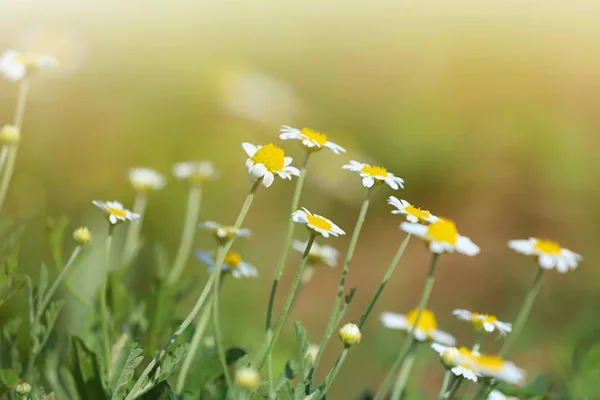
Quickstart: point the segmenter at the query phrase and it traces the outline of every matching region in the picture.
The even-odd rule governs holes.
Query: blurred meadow
[[[170,175],[173,163],[188,160],[211,160],[220,171],[220,180],[206,183],[200,218],[231,224],[249,188],[241,142],[275,143],[281,124],[319,129],[348,150],[344,155],[318,154],[312,158],[300,204],[335,221],[346,232],[352,231],[364,191],[356,175],[340,168],[351,159],[383,165],[405,180],[405,189],[394,193],[386,186],[376,192],[349,273],[347,286],[358,290],[344,321],[358,320],[404,236],[385,199],[392,194],[455,220],[460,231],[471,238],[483,249],[477,257],[443,256],[430,304],[442,328],[466,343],[474,338],[469,326],[450,315],[456,307],[493,313],[506,322],[513,320],[537,268],[532,261],[509,250],[506,241],[533,236],[552,238],[586,258],[580,268],[571,274],[547,273],[529,322],[508,358],[528,371],[530,380],[543,373],[558,387],[568,386],[577,398],[600,398],[600,363],[582,373],[577,367],[582,355],[600,341],[600,274],[599,270],[600,205],[600,5],[596,2],[527,1],[413,2],[398,1],[293,3],[216,0],[192,2],[0,1],[0,50],[11,48],[53,54],[62,66],[41,73],[33,80],[15,173],[2,214],[25,227],[19,268],[35,275],[41,260],[51,260],[45,232],[48,217],[68,216],[72,228],[88,224],[95,237],[75,273],[76,289],[91,300],[101,280],[105,222],[90,202],[94,199],[116,199],[130,207],[134,195],[126,177],[129,167],[148,166]],[[238,345],[257,352],[264,338],[265,308],[288,217],[293,184],[279,179],[269,190],[260,190],[244,225],[252,230],[252,239],[236,242],[235,248],[260,271],[258,279],[228,281],[222,293],[222,322],[226,345]],[[376,315],[385,310],[404,313],[416,305],[428,264],[428,249],[414,239],[363,331],[363,342],[354,348],[331,391],[332,399],[346,399],[378,386],[402,345],[401,333],[383,328]],[[136,263],[131,285],[141,299],[155,275],[152,245],[162,242],[173,259],[178,244],[185,210],[186,185],[171,178],[164,190],[152,194],[142,230],[146,249]],[[295,351],[292,319],[303,321],[311,341],[319,341],[329,316],[341,268],[320,267],[300,297],[275,351],[278,367]],[[432,352],[418,361],[411,385],[429,398],[438,391],[442,373],[437,356]],[[198,286],[176,312],[184,318],[208,276],[205,266],[191,257],[184,274]],[[75,333],[87,310],[62,291],[68,302],[57,329]],[[17,92],[16,84],[0,79],[0,125],[11,121]],[[275,310],[280,310],[300,255],[296,251],[289,255]],[[0,320],[25,312],[25,293],[0,310]],[[322,375],[339,355],[339,344],[332,341],[324,356]],[[196,249],[214,248],[210,233],[197,231]],[[292,141],[278,143],[293,157],[301,156],[300,145]],[[326,241],[344,254],[349,236]],[[502,344],[492,336],[484,344],[492,351]],[[295,239],[307,240],[305,230],[296,227]],[[65,255],[73,248],[67,240]]]

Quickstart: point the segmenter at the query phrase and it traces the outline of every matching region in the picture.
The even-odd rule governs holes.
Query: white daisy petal
[[[428,227],[424,225],[405,222],[400,225],[400,226],[403,231],[411,234],[421,238],[425,237],[426,234],[428,230]]]
[[[454,346],[456,344],[456,340],[455,337],[448,333],[440,330],[434,329],[430,334],[431,339],[435,342],[450,346]]]
[[[268,171],[264,173],[262,182],[265,187],[269,187],[274,181],[274,174]],[[263,164],[259,164],[257,165],[261,165]]]
[[[243,149],[249,157],[253,157],[257,151],[258,150],[257,146],[247,142],[242,143],[242,145]]]
[[[392,329],[397,329],[404,330],[408,328],[408,324],[404,315],[391,312],[382,312],[380,318],[382,324],[386,327]]]

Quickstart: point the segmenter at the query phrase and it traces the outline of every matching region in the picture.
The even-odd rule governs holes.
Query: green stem
[[[407,233],[391,263],[383,279],[365,311],[361,317],[357,327],[362,328],[374,306],[392,275],[402,256],[406,248],[411,236],[409,233]]]
[[[40,308],[37,310],[38,314],[38,319],[40,315],[41,316],[51,299],[54,293],[72,267],[82,248],[81,245],[76,246],[67,263],[63,269],[62,269],[57,278],[47,292],[47,293],[41,304]]]
[[[264,366],[278,339],[278,337],[285,322],[287,316],[300,281],[301,279],[304,268],[307,262],[310,251],[315,239],[315,234],[311,233],[306,247],[292,283],[285,305],[280,315],[276,326],[273,332],[273,334],[265,352],[259,364],[258,368],[259,372]]]
[[[0,150],[0,175],[1,175],[8,156],[9,147],[11,146],[7,145],[4,145]]]
[[[443,400],[446,396],[446,392],[449,386],[451,387],[450,382],[451,378],[454,376],[451,371],[450,369],[446,369],[444,374],[443,377],[442,386],[441,384],[440,390],[437,397],[437,400]]]
[[[320,390],[322,394],[320,398],[325,397],[328,391],[331,384],[334,380],[342,365],[348,353],[349,349],[348,347],[345,347],[331,370],[326,377],[324,381]]]
[[[405,388],[413,366],[416,354],[415,353],[415,347],[413,343],[403,363],[397,380],[392,392],[391,400],[399,400]]]
[[[473,352],[479,352],[483,338],[485,334],[486,333],[482,330],[477,333],[474,343],[471,350]]]
[[[222,273],[217,275],[213,289],[213,306],[212,319],[213,323],[215,344],[218,356],[222,366],[228,391],[228,393],[232,386],[232,382],[227,363],[225,349],[223,344],[219,311],[219,300],[220,286]]]
[[[453,387],[452,387],[450,392],[447,397],[448,400],[453,400],[462,384],[465,380],[463,377],[457,377]]]
[[[109,224],[109,231],[106,240],[105,261],[103,275],[103,281],[101,295],[101,312],[103,335],[103,341],[104,359],[107,372],[107,376],[110,376],[110,345],[107,310],[107,290],[109,273],[108,275],[110,260],[110,252],[113,233],[115,225]]]
[[[144,216],[148,201],[148,195],[146,191],[138,191],[135,198],[132,211],[140,215],[140,219],[138,223],[129,224],[125,240],[122,261],[121,266],[127,266],[132,262],[139,250],[139,241],[143,218]]]
[[[188,193],[187,206],[185,220],[179,247],[173,266],[167,277],[167,282],[169,285],[173,285],[177,282],[181,275],[191,252],[193,245],[194,236],[197,226],[202,192],[200,183],[191,183],[191,185]]]
[[[214,270],[206,284],[196,303],[191,311],[163,347],[150,362],[137,380],[125,399],[126,400],[133,400],[142,394],[141,386],[159,360],[165,356],[170,347],[192,322],[202,307],[220,271],[226,255],[235,240],[234,236],[226,245],[222,247],[223,251],[217,253]],[[251,189],[242,207],[234,226],[236,230],[240,228],[246,216],[253,201],[256,191],[261,180],[257,180],[253,184]]]
[[[523,328],[531,311],[533,304],[539,292],[541,286],[544,269],[538,268],[534,281],[525,299],[513,326],[512,331],[505,340],[504,344],[499,353],[500,357],[505,357],[511,347]]]

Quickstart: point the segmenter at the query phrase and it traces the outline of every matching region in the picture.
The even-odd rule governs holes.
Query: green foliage
[[[57,219],[48,217],[46,223],[46,229],[48,236],[52,258],[55,265],[59,272],[64,266],[63,250],[64,240],[69,221],[66,216],[62,216]]]
[[[72,374],[74,378],[78,393],[80,393],[82,398],[89,400],[105,400],[106,396],[104,391],[103,380],[101,373],[101,368],[98,356],[91,350],[85,344],[81,338],[75,336],[72,338],[73,354],[73,358],[72,363],[73,367]]]

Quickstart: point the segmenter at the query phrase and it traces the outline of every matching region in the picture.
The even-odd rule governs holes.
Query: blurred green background
[[[597,317],[600,303],[597,247],[600,234],[600,196],[598,150],[600,134],[600,10],[594,2],[527,1],[455,2],[315,2],[293,3],[211,0],[196,2],[109,2],[93,5],[86,2],[0,1],[0,47],[45,52],[55,55],[63,63],[56,71],[45,71],[33,81],[16,170],[3,213],[26,227],[20,266],[36,275],[40,261],[50,259],[44,231],[47,216],[69,215],[73,228],[84,223],[92,227],[96,238],[77,274],[78,288],[91,298],[101,275],[103,222],[91,199],[118,200],[130,206],[134,197],[126,175],[131,166],[150,166],[169,175],[175,161],[211,159],[222,174],[218,181],[206,183],[201,219],[232,223],[249,187],[240,142],[278,143],[292,156],[302,155],[297,143],[277,140],[280,124],[319,129],[350,152],[340,156],[324,151],[313,158],[300,204],[326,216],[351,233],[363,193],[358,176],[339,168],[351,159],[380,164],[405,179],[405,189],[397,193],[380,187],[368,215],[346,285],[359,290],[345,320],[357,321],[403,237],[385,199],[392,194],[455,220],[460,230],[483,248],[478,257],[443,256],[430,306],[439,318],[440,327],[455,334],[463,345],[474,340],[469,326],[450,316],[455,307],[490,313],[512,322],[536,270],[533,262],[508,250],[507,240],[537,236],[554,239],[585,257],[582,267],[571,274],[548,273],[528,326],[509,357],[533,376],[547,372],[560,381],[571,374],[572,352],[582,338],[599,339]],[[261,344],[267,298],[289,211],[292,183],[279,180],[270,189],[260,191],[245,224],[254,231],[250,241],[239,240],[235,246],[261,272],[258,280],[228,281],[223,293],[223,321],[226,344],[242,346],[257,354]],[[384,310],[405,313],[417,303],[428,261],[427,250],[414,239],[363,332],[363,342],[353,350],[332,390],[332,398],[345,398],[379,384],[401,346],[401,334],[381,328],[377,315]],[[174,257],[183,220],[186,185],[172,179],[165,189],[152,195],[142,233],[148,244],[138,266],[138,289],[143,291],[154,275],[151,245],[160,241]],[[303,293],[292,317],[305,323],[312,341],[321,340],[341,270],[322,267]],[[426,393],[437,392],[442,371],[433,353],[425,351],[411,382]],[[0,83],[0,125],[11,122],[18,87],[3,79]],[[71,300],[60,329],[76,332],[79,320],[87,310]],[[295,350],[291,320],[277,348],[277,362],[282,364]],[[276,309],[280,308],[300,254],[290,254]],[[191,258],[185,272],[200,282],[207,277],[205,267]],[[323,375],[341,350],[334,337],[319,372]],[[197,246],[206,250],[214,246],[208,233],[198,231]],[[348,236],[326,242],[345,252]],[[501,342],[489,337],[483,350],[496,351]],[[196,294],[178,312],[185,317]],[[306,232],[297,228],[296,237],[305,240]],[[25,312],[16,306],[1,313]]]

